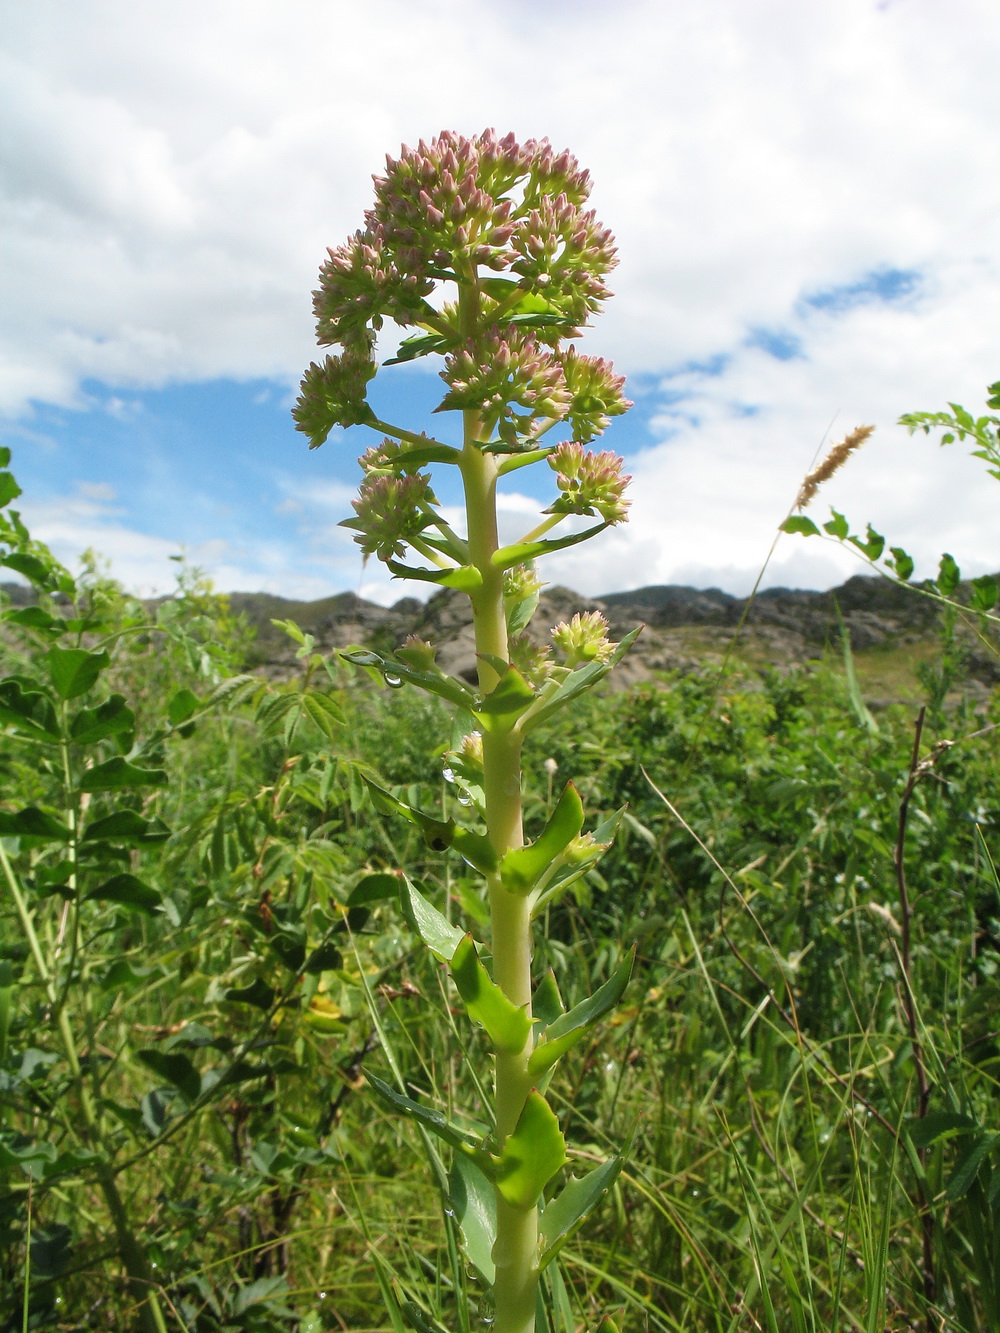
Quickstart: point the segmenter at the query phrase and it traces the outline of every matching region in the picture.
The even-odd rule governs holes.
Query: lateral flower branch
[[[319,343],[335,350],[307,369],[293,417],[315,449],[338,427],[366,426],[383,437],[359,459],[365,474],[348,526],[366,558],[375,555],[396,575],[462,591],[472,603],[478,664],[477,688],[440,670],[431,645],[411,640],[391,658],[360,650],[345,654],[352,662],[443,697],[458,710],[468,735],[447,762],[466,809],[483,821],[478,828],[432,818],[372,784],[375,807],[419,825],[432,848],[454,851],[483,876],[491,920],[489,948],[453,925],[404,878],[402,907],[434,955],[447,964],[471,1019],[485,1030],[495,1054],[493,1129],[483,1140],[373,1077],[376,1093],[455,1149],[451,1205],[483,1283],[493,1286],[495,1333],[531,1333],[541,1273],[613,1181],[621,1164],[616,1158],[559,1188],[553,1183],[567,1161],[566,1143],[544,1090],[557,1060],[618,1002],[631,972],[631,952],[595,995],[566,1012],[552,979],[532,977],[532,919],[598,862],[613,840],[616,818],[585,834],[582,802],[568,783],[546,825],[527,843],[522,830],[521,749],[529,731],[609,673],[635,636],[612,644],[601,616],[579,616],[553,630],[551,647],[538,647],[525,635],[542,587],[533,563],[627,520],[623,459],[588,447],[630,404],[610,363],[577,351],[584,327],[610,294],[604,281],[617,262],[612,236],[586,208],[591,179],[568,152],[556,153],[545,140],[520,143],[489,130],[471,140],[450,132],[388,160],[363,229],[327,255],[314,298]],[[461,446],[378,419],[366,395],[378,368],[375,342],[387,319],[411,331],[387,366],[436,353],[446,389],[436,412],[461,414]],[[509,472],[543,462],[555,473],[555,500],[516,542],[500,544],[496,486]],[[457,467],[465,495],[465,536],[445,521],[427,468]],[[463,1200],[488,1198],[491,1247],[474,1244]]]

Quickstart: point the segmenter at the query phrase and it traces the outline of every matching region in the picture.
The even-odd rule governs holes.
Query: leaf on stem
[[[543,976],[532,996],[532,1011],[541,1031],[566,1012],[553,970],[549,968]]]
[[[943,596],[948,597],[953,595],[960,581],[960,569],[951,554],[945,553],[941,558],[936,583],[938,590]]]
[[[504,1199],[513,1207],[529,1209],[535,1206],[545,1186],[566,1161],[566,1145],[555,1115],[544,1097],[534,1089],[528,1096],[514,1131],[506,1138],[500,1158],[495,1163],[496,1184]]]
[[[452,976],[471,1019],[485,1029],[496,1050],[513,1054],[522,1051],[530,1035],[532,1023],[525,1009],[515,1005],[491,978],[480,960],[471,933],[462,937],[453,954],[450,965]]]
[[[625,806],[606,819],[589,834],[583,835],[571,858],[563,865],[558,868],[537,896],[532,908],[533,917],[537,916],[542,908],[550,905],[561,897],[563,893],[593,868],[603,857],[612,845],[619,826],[626,812]]]
[[[603,679],[624,656],[643,628],[639,626],[624,637],[604,662],[593,661],[575,669],[564,679],[552,694],[539,697],[534,706],[522,721],[521,730],[526,734],[553,713]]]
[[[604,530],[609,525],[603,521],[581,532],[554,538],[544,538],[533,541],[518,543],[500,548],[493,554],[491,562],[496,569],[506,570],[518,564],[527,563],[547,554],[584,542]]]
[[[68,827],[51,814],[36,807],[30,807],[14,813],[0,813],[0,837],[14,837],[29,840],[31,844],[54,841],[66,842],[70,839],[71,833]]]
[[[469,1154],[481,1169],[490,1170],[488,1154],[478,1146],[478,1136],[453,1124],[442,1113],[430,1108],[399,1092],[370,1072],[365,1070],[365,1077],[379,1099],[391,1109],[401,1113],[422,1126],[453,1147],[464,1153]]]
[[[623,1159],[616,1156],[578,1179],[571,1176],[565,1187],[555,1199],[546,1205],[539,1219],[539,1226],[544,1245],[540,1265],[541,1270],[551,1261],[616,1180],[623,1166]]]
[[[0,681],[0,725],[11,726],[23,735],[33,739],[57,744],[61,737],[58,720],[54,706],[49,696],[26,682],[12,676]]]
[[[562,853],[570,842],[580,834],[584,816],[582,801],[574,784],[569,781],[542,834],[535,841],[520,848],[507,850],[500,863],[501,880],[508,892],[525,897],[535,886],[542,875]]]
[[[456,828],[455,821],[451,819],[444,821],[438,820],[406,804],[381,787],[366,776],[363,779],[371,795],[374,805],[382,814],[398,814],[412,824],[420,828],[428,847],[438,852],[447,850],[453,844]]]
[[[155,913],[162,901],[160,893],[131,874],[121,873],[85,894],[85,900],[114,902],[151,915]]]
[[[353,665],[379,672],[387,683],[408,682],[444,698],[458,707],[468,709],[474,701],[474,694],[464,683],[439,671],[419,670],[394,659],[387,659],[368,649],[348,649],[340,653],[341,658]]]
[[[74,717],[70,726],[70,738],[77,743],[88,744],[107,737],[134,730],[135,724],[135,716],[122,695],[112,694],[108,700],[94,708],[83,709]]]
[[[171,832],[163,822],[156,818],[148,820],[131,810],[121,810],[97,820],[86,826],[82,840],[83,844],[106,841],[131,845],[153,845],[164,842],[171,836]]]
[[[449,1199],[462,1234],[466,1254],[485,1282],[491,1286],[495,1278],[495,1266],[491,1255],[496,1236],[496,1192],[488,1177],[467,1155],[460,1153],[455,1156],[449,1179]]]
[[[409,923],[431,951],[443,962],[450,962],[465,935],[463,931],[453,925],[404,877],[400,882],[399,893],[401,910]]]
[[[391,559],[385,562],[387,566],[396,577],[427,582],[469,593],[473,592],[482,585],[482,576],[475,566],[465,565],[443,570],[434,570],[424,567],[413,567]]]
[[[496,687],[476,704],[473,713],[485,730],[502,734],[510,731],[520,716],[529,708],[536,698],[534,691],[514,665],[507,665]]]
[[[140,1049],[137,1053],[138,1059],[149,1068],[160,1078],[164,1079],[179,1091],[189,1104],[195,1103],[201,1092],[201,1075],[188,1057],[180,1052],[167,1053],[153,1049]]]
[[[168,776],[164,770],[141,768],[130,763],[124,757],[118,756],[84,771],[77,788],[83,792],[113,791],[145,786],[167,786]]]
[[[535,1048],[528,1060],[528,1072],[533,1077],[540,1076],[553,1066],[558,1059],[595,1026],[597,1022],[617,1004],[628,985],[633,969],[636,949],[634,945],[626,957],[607,981],[593,995],[553,1021],[544,1031],[544,1037]]]
[[[75,698],[91,689],[105,668],[110,664],[110,657],[107,651],[89,652],[83,649],[53,647],[45,655],[50,679],[58,695],[65,700]]]

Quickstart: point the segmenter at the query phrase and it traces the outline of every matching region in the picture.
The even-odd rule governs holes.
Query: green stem
[[[36,968],[56,1020],[63,1048],[80,1104],[85,1141],[97,1148],[103,1160],[97,1169],[97,1176],[114,1228],[120,1256],[126,1271],[130,1292],[137,1305],[141,1333],[169,1333],[154,1287],[154,1281],[147,1257],[131,1226],[115,1177],[114,1168],[104,1147],[98,1111],[84,1077],[67,1011],[45,958],[31,915],[5,848],[0,839],[0,863]]]
[[[470,558],[483,577],[482,585],[471,595],[481,691],[486,692],[495,687],[499,674],[483,655],[509,662],[508,633],[503,601],[503,575],[492,562],[499,545],[496,509],[497,461],[476,445],[481,435],[480,415],[473,411],[464,412],[465,444],[458,462],[464,481]],[[533,1333],[538,1282],[538,1211],[510,1206],[497,1191],[497,1231],[493,1254],[496,1269],[494,1333]],[[498,854],[522,845],[521,735],[487,730],[483,737],[484,788],[487,834]],[[494,979],[511,1001],[531,1013],[531,941],[530,906],[526,899],[510,894],[496,875],[489,882]],[[532,1086],[527,1066],[534,1039],[529,1035],[521,1052],[497,1054],[495,1065],[495,1099],[497,1151],[515,1127]],[[460,311],[465,335],[474,334],[480,298],[474,283],[460,291]]]

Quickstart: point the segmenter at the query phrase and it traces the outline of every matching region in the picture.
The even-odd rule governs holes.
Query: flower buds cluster
[[[570,622],[562,622],[553,628],[552,637],[555,647],[566,656],[566,666],[573,667],[590,662],[606,662],[611,656],[616,645],[607,638],[608,622],[601,612],[575,613]]]
[[[366,401],[366,385],[376,372],[376,368],[367,351],[351,347],[340,356],[327,356],[322,365],[311,363],[303,378],[300,395],[292,411],[297,428],[309,436],[311,449],[323,444],[334,426],[348,427],[374,421],[374,415]]]
[[[428,508],[436,503],[428,476],[424,474],[397,476],[372,472],[365,479],[352,505],[356,512],[356,518],[344,521],[341,525],[355,529],[359,534],[354,538],[366,556],[374,554],[382,561],[388,561],[403,554],[407,543],[412,542],[434,521]]]
[[[483,429],[491,431],[495,428],[506,444],[515,445],[532,435],[535,427],[544,418],[560,420],[572,405],[559,359],[548,348],[538,345],[533,337],[512,329],[504,333],[495,328],[476,343],[470,343],[449,356],[441,376],[450,387],[438,410],[454,408],[477,410],[481,414]],[[523,414],[515,412],[517,406],[526,410]]]
[[[624,498],[624,491],[631,478],[622,472],[624,460],[610,451],[598,453],[587,450],[576,441],[559,445],[546,459],[557,474],[557,483],[561,494],[547,512],[555,514],[600,515],[607,524],[616,524],[626,520],[630,502]]]
[[[624,376],[615,375],[612,364],[602,358],[581,356],[571,344],[562,358],[564,379],[571,396],[571,403],[567,418],[576,440],[586,443],[604,431],[610,423],[610,418],[626,413],[634,404],[624,396]]]
[[[617,262],[612,236],[584,206],[590,191],[590,179],[568,152],[556,154],[546,140],[518,144],[511,135],[500,138],[490,129],[472,140],[449,132],[387,160],[385,175],[375,178],[375,206],[365,215],[366,227],[328,254],[314,298],[318,342],[345,350],[307,372],[293,416],[314,447],[324,442],[331,428],[371,422],[365,388],[375,369],[373,346],[385,319],[433,330],[441,351],[461,341],[454,307],[428,301],[440,281],[478,289],[486,311],[496,310],[498,320],[514,317],[532,329],[533,337],[516,339],[509,328],[454,353],[449,407],[478,396],[508,446],[529,436],[541,417],[560,418],[571,408],[576,434],[587,440],[604,428],[608,417],[625,409],[620,383],[603,364],[578,358],[564,368],[544,360],[538,344],[574,335],[609,294],[604,279]],[[476,382],[495,336],[508,363],[487,383]],[[528,416],[519,424],[501,408],[499,397],[507,387]],[[508,273],[500,280],[485,275]]]

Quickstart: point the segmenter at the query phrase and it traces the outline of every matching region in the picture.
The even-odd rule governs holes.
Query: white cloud
[[[861,521],[870,517],[927,559],[952,544],[981,566],[996,565],[989,493],[954,452],[905,441],[891,424],[902,410],[958,399],[977,406],[984,383],[1000,374],[992,339],[1000,309],[1000,268],[994,251],[1000,180],[995,168],[994,61],[1000,14],[991,0],[962,0],[947,10],[933,0],[802,5],[793,0],[627,0],[616,9],[487,0],[371,0],[363,8],[340,0],[245,0],[236,16],[229,0],[44,0],[6,5],[0,61],[0,112],[6,126],[0,208],[0,410],[22,415],[29,400],[81,404],[88,377],[114,385],[113,414],[135,412],[129,388],[220,376],[293,378],[313,354],[308,296],[323,250],[357,227],[385,152],[450,125],[471,133],[488,124],[569,145],[594,174],[594,207],[619,237],[618,294],[588,342],[629,370],[659,377],[664,406],[653,447],[631,461],[636,499],[631,526],[552,562],[559,578],[589,592],[665,579],[751,583],[830,419],[834,436],[860,421],[876,421],[880,435],[828,492]],[[910,298],[831,311],[802,303],[807,294],[855,283],[874,270],[912,271],[919,279]],[[348,538],[332,526],[350,507],[339,490],[323,523],[316,495],[303,522],[309,553],[349,586],[359,577]],[[844,569],[840,552],[782,541],[770,575],[829,582]],[[279,578],[294,567],[295,552],[243,560],[220,559],[228,577]],[[168,545],[122,531],[119,558],[145,578]],[[748,342],[756,329],[796,338],[802,356],[782,361]],[[721,374],[669,372],[724,356]],[[688,394],[673,417],[668,392]]]

